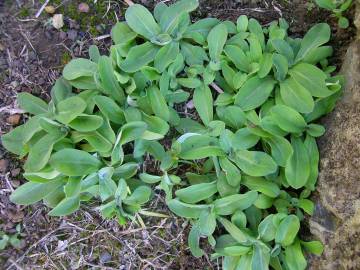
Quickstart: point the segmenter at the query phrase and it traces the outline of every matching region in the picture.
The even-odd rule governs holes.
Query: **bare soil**
[[[28,207],[22,207],[11,204],[8,198],[12,190],[22,183],[21,170],[22,161],[7,153],[0,143],[0,230],[10,235],[15,233],[17,224],[21,224],[21,232],[22,246],[17,249],[10,246],[0,252],[0,269],[202,269],[218,269],[220,263],[205,257],[197,259],[192,256],[187,247],[187,224],[184,220],[174,217],[166,208],[162,194],[156,194],[156,199],[148,206],[150,210],[168,214],[170,218],[146,218],[144,228],[135,224],[129,224],[123,227],[115,221],[103,221],[91,205],[84,206],[74,215],[63,218],[52,218],[46,215],[48,210],[41,203]],[[91,13],[79,14],[76,7],[81,1],[50,1],[64,17],[65,25],[61,31],[55,29],[48,23],[50,16],[44,11],[38,19],[34,17],[44,1],[16,0],[2,0],[0,4],[0,136],[25,121],[27,117],[18,110],[16,104],[16,94],[25,91],[49,100],[49,92],[54,81],[60,76],[63,67],[72,57],[87,56],[87,47],[96,43],[104,52],[110,47],[110,40],[103,35],[108,34],[117,17],[122,21],[126,5],[121,1],[102,1],[107,4],[94,4],[93,0],[83,1],[89,3]],[[315,23],[325,21],[332,26],[333,36],[331,42],[335,50],[335,56],[331,60],[333,64],[339,67],[346,49],[354,33],[353,27],[343,30],[336,27],[336,21],[327,12],[310,5],[306,0],[289,1],[281,0],[269,1],[200,0],[200,8],[193,14],[193,18],[213,17],[235,21],[238,16],[244,14],[257,19],[265,25],[281,17],[289,21],[291,34],[295,36],[302,36]],[[142,0],[137,2],[152,8],[157,1]],[[350,10],[348,17],[353,16]]]

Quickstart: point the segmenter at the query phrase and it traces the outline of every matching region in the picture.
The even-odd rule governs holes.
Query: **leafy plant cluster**
[[[255,20],[240,15],[236,23],[209,18],[191,22],[189,13],[198,7],[197,0],[182,0],[170,6],[160,3],[155,7],[154,16],[144,7],[136,4],[129,7],[125,14],[126,22],[118,22],[110,32],[114,42],[109,56],[101,55],[95,45],[89,49],[90,59],[75,59],[65,66],[62,78],[58,79],[51,91],[52,100],[48,103],[27,93],[19,93],[18,100],[20,107],[33,116],[25,123],[2,137],[3,144],[9,151],[26,158],[24,177],[28,180],[11,195],[12,202],[27,205],[41,200],[52,209],[49,214],[55,216],[67,215],[76,211],[82,202],[99,199],[102,203],[97,208],[105,218],[116,218],[122,225],[129,219],[141,221],[140,215],[159,215],[143,210],[144,206],[153,196],[153,187],[165,191],[168,208],[177,215],[190,220],[189,248],[195,256],[203,256],[202,243],[205,239],[215,249],[212,258],[223,257],[223,269],[251,270],[276,269],[298,270],[307,268],[303,250],[317,254],[322,253],[322,244],[316,241],[308,242],[300,240],[298,233],[305,214],[312,214],[315,205],[308,197],[315,187],[318,174],[319,154],[315,138],[324,134],[324,127],[313,122],[332,110],[340,93],[342,77],[330,75],[336,68],[328,65],[327,58],[332,55],[332,47],[325,45],[330,40],[330,27],[323,23],[315,25],[303,38],[290,38],[287,33],[288,25],[283,19],[264,28]],[[192,103],[196,109],[193,113],[185,107]]]
[[[349,20],[342,14],[345,12],[350,8],[353,2],[352,0],[315,0],[317,5],[322,8],[323,8],[332,12],[334,17],[335,16],[338,20],[338,26],[345,29],[349,27]]]

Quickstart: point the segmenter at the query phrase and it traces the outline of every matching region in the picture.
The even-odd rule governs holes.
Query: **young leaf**
[[[314,110],[314,102],[310,92],[301,85],[291,78],[289,78],[281,83],[280,84],[280,89],[281,97],[285,104],[301,113],[308,113]]]
[[[209,206],[204,204],[200,205],[195,205],[183,203],[176,199],[173,199],[169,201],[168,200],[167,205],[172,212],[181,217],[188,218],[195,218],[193,219],[199,218],[200,214],[205,210],[209,209]]]
[[[163,95],[162,95],[160,91],[156,86],[153,86],[148,89],[147,90],[147,94],[149,98],[152,110],[154,111],[155,115],[161,118],[166,121],[169,121],[170,113],[166,102]]]
[[[131,29],[137,33],[150,40],[160,34],[161,30],[159,26],[155,21],[151,13],[143,6],[138,4],[134,4],[129,7],[126,11],[125,16],[126,21]]]
[[[211,92],[209,87],[205,85],[195,89],[193,99],[194,104],[197,111],[202,121],[205,125],[208,125],[213,119],[213,100]]]
[[[219,24],[212,28],[208,35],[207,40],[209,49],[209,53],[210,57],[214,62],[218,62],[226,41],[228,33],[226,26],[223,24]]]
[[[329,25],[325,23],[319,23],[312,27],[306,34],[301,42],[300,49],[298,53],[297,54],[295,62],[298,62],[304,58],[311,50],[320,46],[328,42],[330,39],[331,30]]]
[[[80,208],[80,198],[79,196],[75,196],[73,197],[69,197],[65,198],[53,209],[48,213],[51,216],[62,216],[69,215],[73,213]]]
[[[11,202],[22,205],[29,205],[39,201],[49,194],[52,191],[63,185],[63,178],[58,178],[58,179],[46,182],[47,183],[39,183],[29,182],[22,185],[15,190],[10,196],[10,198]]]
[[[271,154],[274,159],[279,166],[285,167],[287,163],[293,152],[292,146],[291,145],[288,140],[283,137],[277,136],[273,136],[268,138],[264,138],[264,139],[269,145],[271,149]]]
[[[120,68],[124,71],[130,73],[136,72],[154,60],[159,50],[159,47],[149,42],[144,43],[131,48],[125,60],[121,63]]]
[[[254,203],[258,196],[258,193],[255,191],[249,191],[249,192],[242,194],[236,194],[225,197],[218,199],[213,202],[214,208],[215,213],[219,215],[230,215],[234,213],[239,210],[243,210],[248,208]]]
[[[176,58],[179,53],[179,43],[177,42],[172,42],[164,46],[158,51],[154,60],[154,66],[158,71],[163,72],[171,63],[175,61]]]
[[[89,174],[97,171],[101,167],[101,162],[95,157],[84,151],[73,149],[63,149],[56,153],[51,156],[50,161],[50,165],[57,170],[62,173],[69,176],[80,176]]]
[[[86,104],[84,100],[79,97],[75,96],[73,96],[59,102],[57,106],[57,112],[55,116],[55,119],[64,124],[67,124],[83,113],[86,108]]]
[[[283,105],[276,105],[270,110],[271,116],[275,124],[276,124],[282,129],[285,131],[295,133],[299,133],[303,132],[307,124],[306,123],[304,119],[298,112],[291,108],[287,106]]]
[[[80,115],[75,118],[75,119],[68,123],[69,126],[74,129],[81,132],[88,132],[93,131],[101,127],[103,123],[103,118],[99,116],[94,115],[80,114]]]
[[[309,178],[310,174],[310,162],[309,155],[305,146],[301,139],[293,136],[291,138],[291,144],[293,149],[293,153],[286,165],[285,170],[285,174],[287,182],[292,188],[298,189],[304,186],[307,182]]]
[[[118,22],[112,27],[111,32],[111,37],[114,43],[117,44],[124,44],[128,43],[136,38],[137,34],[130,29],[127,23],[123,22]]]
[[[190,186],[176,191],[175,194],[180,200],[186,203],[196,203],[211,197],[213,195],[217,192],[217,189],[216,182],[213,182],[209,183],[205,183],[193,185]]]
[[[273,173],[277,170],[277,166],[273,159],[267,154],[263,152],[257,151],[237,150],[234,155],[233,159],[237,165],[242,171],[251,176],[263,176],[268,175]]]
[[[93,98],[95,102],[95,103],[99,109],[104,115],[107,118],[112,122],[116,123],[117,124],[123,124],[125,121],[124,111],[115,103],[115,101],[108,97],[98,95]]]
[[[98,68],[97,64],[87,59],[81,58],[75,58],[77,59],[73,59],[64,67],[63,74],[64,78],[67,80],[71,81],[77,79],[81,77],[93,77],[96,72],[97,72]]]
[[[282,220],[277,230],[275,238],[275,242],[280,244],[285,247],[290,245],[293,243],[296,236],[300,228],[300,223],[298,217],[294,215],[290,215],[288,216]]]
[[[256,108],[263,104],[269,97],[275,85],[275,81],[269,77],[261,79],[256,76],[245,82],[245,83],[239,90],[235,97],[235,104],[239,106],[243,111],[248,111]]]
[[[269,180],[267,180],[263,178],[258,177],[244,176],[243,179],[242,184],[244,185],[251,190],[254,190],[262,193],[268,196],[268,197],[275,198],[279,196],[280,194],[280,190],[277,184]]]
[[[305,270],[307,266],[307,263],[302,251],[301,247],[300,242],[299,240],[296,240],[293,245],[286,247],[285,251],[284,262],[288,270]]]
[[[26,112],[36,115],[41,114],[48,112],[48,106],[45,101],[28,93],[24,92],[20,93],[19,93],[17,97],[17,101],[21,109],[22,109]]]
[[[198,257],[200,257],[204,255],[204,251],[199,247],[200,237],[201,236],[200,233],[198,226],[193,226],[190,231],[188,238],[188,244],[191,252],[193,256]]]

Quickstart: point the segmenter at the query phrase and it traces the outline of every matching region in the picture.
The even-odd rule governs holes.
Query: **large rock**
[[[320,163],[320,173],[318,181],[316,207],[314,215],[310,221],[310,229],[312,233],[322,240],[325,245],[324,254],[320,257],[312,258],[310,270],[360,270],[360,264],[360,34],[350,46],[345,57],[341,72],[345,76],[346,82],[343,96],[337,104],[336,109],[322,121],[327,129],[326,133],[319,141],[319,145],[321,158]],[[360,31],[360,4],[358,4],[355,23]]]

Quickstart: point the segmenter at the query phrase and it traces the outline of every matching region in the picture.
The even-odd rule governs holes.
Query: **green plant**
[[[5,233],[2,231],[0,231],[0,250],[4,250],[9,244],[15,248],[20,248],[21,246],[21,241],[19,238],[21,231],[21,226],[19,223],[16,227],[16,233],[11,235],[9,235]]]
[[[348,10],[351,6],[353,2],[352,0],[315,0],[317,5],[322,8],[326,9],[332,12],[334,16],[338,19],[338,24],[340,28],[348,28],[349,24],[349,20],[345,17],[343,15],[344,12]]]
[[[21,157],[26,157],[24,177],[29,181],[17,189],[10,197],[13,202],[26,205],[42,200],[51,208],[50,215],[60,216],[74,213],[82,202],[99,199],[101,203],[98,209],[105,218],[116,218],[122,225],[129,219],[141,221],[140,215],[162,215],[145,211],[141,208],[153,197],[153,185],[165,192],[167,206],[177,215],[190,220],[189,248],[196,257],[205,254],[200,245],[200,239],[206,239],[215,250],[212,258],[223,257],[223,269],[305,269],[307,264],[302,250],[318,254],[322,251],[321,242],[301,242],[298,233],[305,213],[312,215],[314,205],[308,198],[315,187],[318,174],[319,153],[315,139],[325,132],[324,127],[313,122],[332,110],[341,92],[342,77],[330,75],[336,69],[328,64],[327,58],[332,54],[332,48],[325,45],[330,40],[330,27],[323,23],[315,25],[302,39],[288,37],[288,24],[283,20],[271,23],[268,28],[262,28],[258,21],[240,15],[236,23],[208,18],[191,23],[188,14],[198,6],[197,0],[183,0],[171,6],[160,3],[155,7],[154,16],[141,5],[132,5],[126,12],[126,22],[117,22],[111,33],[114,44],[110,49],[110,56],[101,55],[95,45],[89,48],[90,59],[74,59],[64,67],[62,78],[57,81],[51,91],[51,101],[47,103],[27,93],[20,93],[17,100],[21,108],[34,116],[27,122],[2,137],[3,146]],[[183,108],[192,99],[196,112],[189,118]],[[147,171],[144,156],[156,162],[156,170]]]

